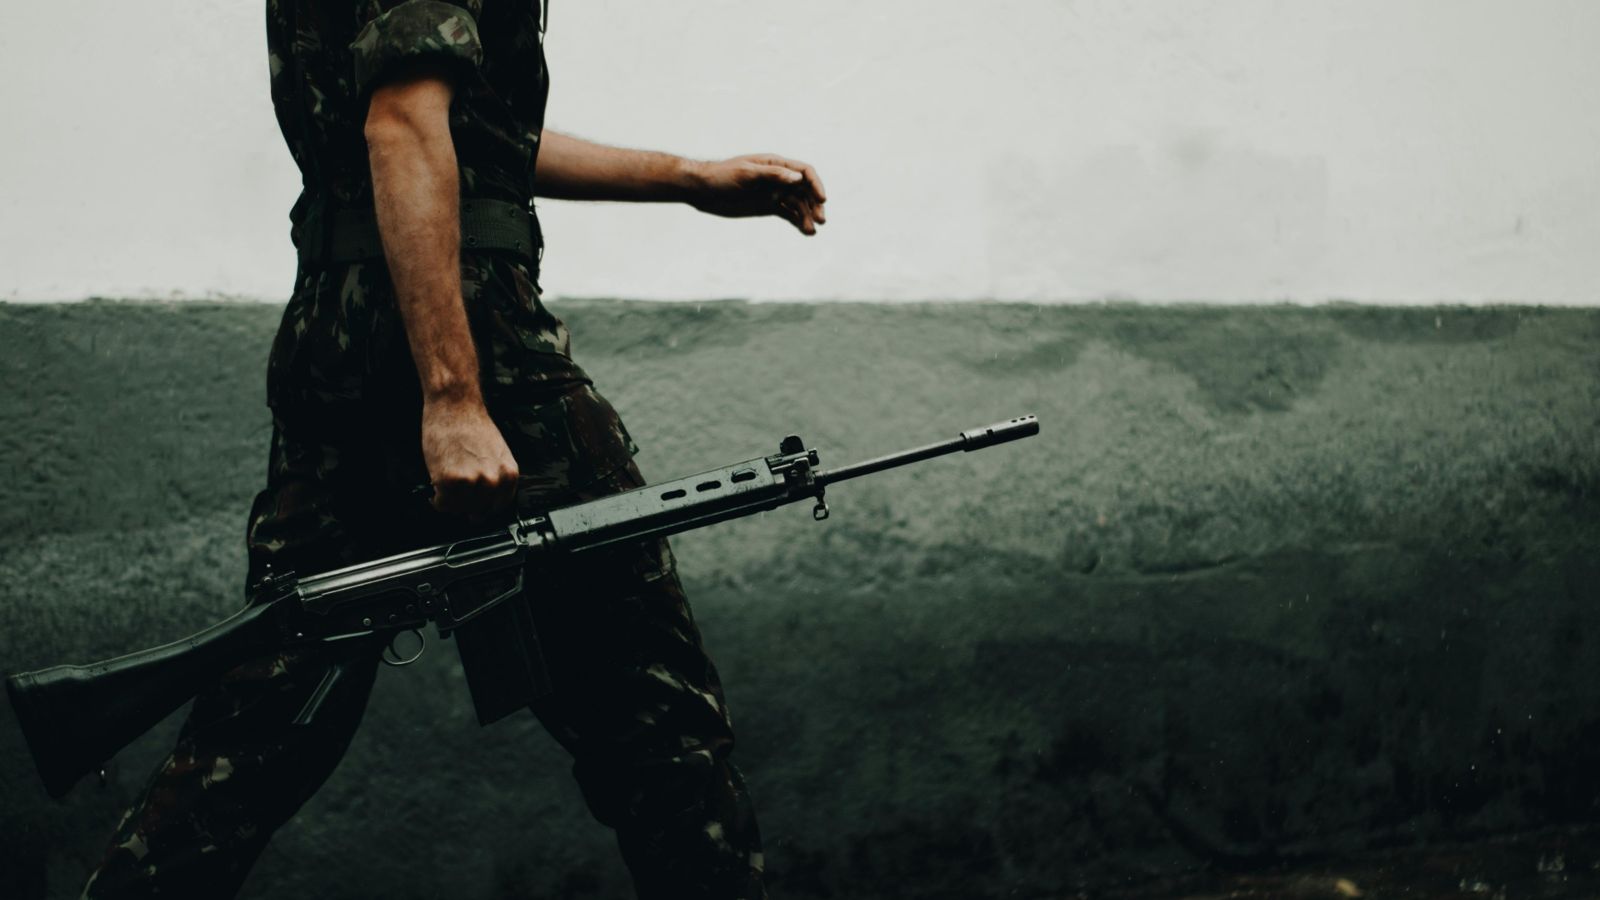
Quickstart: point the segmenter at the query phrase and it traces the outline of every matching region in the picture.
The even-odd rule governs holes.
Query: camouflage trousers
[[[573,770],[593,815],[614,830],[641,899],[762,898],[762,856],[752,806],[739,772],[728,760],[734,740],[718,676],[704,650],[664,539],[542,564],[531,582],[541,585],[539,603],[529,603],[554,690],[533,704],[534,714],[575,759]],[[198,697],[173,750],[120,824],[83,894],[89,898],[220,898],[234,896],[274,829],[289,819],[334,770],[360,722],[377,669],[380,647],[330,645],[306,651],[282,652],[238,666]],[[268,488],[257,497],[248,529],[252,577],[267,563],[308,573],[449,538],[463,527],[436,514],[406,489],[420,477],[415,418],[385,414],[380,422],[347,409],[325,412],[275,410]],[[642,485],[631,441],[611,405],[585,383],[527,402],[489,406],[523,471],[519,503],[544,509]],[[346,669],[310,725],[290,722],[335,661]]]

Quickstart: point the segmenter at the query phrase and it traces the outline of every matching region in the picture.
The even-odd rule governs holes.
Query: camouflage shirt
[[[529,204],[548,88],[543,47],[545,3],[534,0],[266,0],[271,95],[281,131],[302,174],[302,191],[291,212],[291,236],[299,246],[313,211],[372,209],[372,191],[364,125],[372,89],[418,66],[450,71],[456,88],[449,118],[463,197]],[[364,400],[373,387],[409,367],[409,357],[383,260],[302,267],[269,364],[269,401],[275,408],[303,400]],[[523,386],[588,380],[570,358],[570,339],[563,323],[542,305],[536,283],[537,261],[502,252],[462,250],[463,291],[487,390],[514,391]]]

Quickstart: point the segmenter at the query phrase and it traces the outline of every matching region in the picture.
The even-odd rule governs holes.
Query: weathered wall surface
[[[683,573],[742,731],[738,758],[758,793],[777,894],[790,898],[1051,896],[1209,864],[1235,864],[1600,818],[1600,362],[1600,313],[1538,310],[1216,309],[589,304],[564,307],[581,357],[640,437],[645,473],[660,479],[766,450],[794,430],[838,464],[1028,410],[1041,414],[1040,438],[836,488],[833,518],[819,526],[799,507],[675,538]],[[8,671],[97,657],[168,639],[227,613],[237,601],[243,511],[264,467],[266,425],[259,380],[276,313],[272,308],[91,305],[0,309],[0,667]],[[362,732],[331,783],[278,836],[246,888],[248,898],[620,897],[626,881],[605,831],[588,820],[559,751],[529,716],[479,731],[450,647],[406,671],[384,671]],[[104,787],[84,783],[61,805],[45,800],[8,711],[0,712],[0,880],[22,898],[71,897],[108,831],[171,738],[174,721],[117,760]]]

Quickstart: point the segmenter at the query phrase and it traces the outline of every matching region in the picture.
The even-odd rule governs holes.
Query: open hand
[[[519,475],[518,466],[502,435],[479,400],[424,402],[422,425],[422,450],[434,491],[432,503],[441,512],[464,515],[473,523],[510,508],[514,501]]]
[[[815,235],[817,227],[826,221],[824,209],[826,194],[816,170],[808,164],[772,154],[752,154],[720,161],[700,163],[696,168],[696,188],[689,201],[693,207],[707,213],[727,217],[781,216],[806,235]]]

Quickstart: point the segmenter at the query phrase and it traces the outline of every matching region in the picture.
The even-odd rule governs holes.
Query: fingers
[[[480,404],[424,404],[423,453],[434,489],[432,504],[439,512],[465,516],[474,521],[505,512],[514,505],[519,473],[516,462],[498,429]]]
[[[435,490],[432,505],[439,511],[446,514],[465,517],[468,521],[476,523],[513,509],[518,481],[518,472],[514,464],[475,471],[446,472],[434,480]]]
[[[822,204],[827,200],[825,189],[819,174],[814,167],[807,163],[772,154],[766,154],[760,158],[770,166],[782,168],[799,173],[800,177],[792,179],[791,183],[804,182],[815,203]]]
[[[819,208],[806,196],[779,191],[774,193],[773,199],[777,209],[777,214],[786,219],[804,234],[809,236],[815,234],[820,223]]]
[[[826,195],[820,176],[811,164],[779,157],[780,164],[791,171],[798,172],[801,177],[794,184],[801,192],[805,215],[810,224],[800,229],[808,236],[816,233],[815,225],[826,223],[824,208]]]
[[[809,236],[815,234],[818,226],[825,222],[822,204],[805,196],[795,198],[803,220],[801,231]]]
[[[817,226],[827,221],[823,206],[825,200],[820,181],[815,172],[809,165],[779,157],[763,157],[773,161],[759,167],[760,175],[770,181],[778,182],[780,187],[773,192],[773,199],[778,208],[778,214],[789,221],[799,230],[808,236],[816,234]]]
[[[826,202],[826,193],[820,177],[815,168],[805,162],[789,161],[791,166],[799,168],[816,204],[820,205]]]
[[[779,165],[763,165],[758,167],[757,172],[762,178],[780,183],[786,186],[797,185],[804,180],[804,174],[793,169]]]
[[[792,224],[804,234],[810,236],[816,233],[816,221],[807,204],[797,198],[789,197],[779,197],[776,201],[780,211],[780,215]]]

